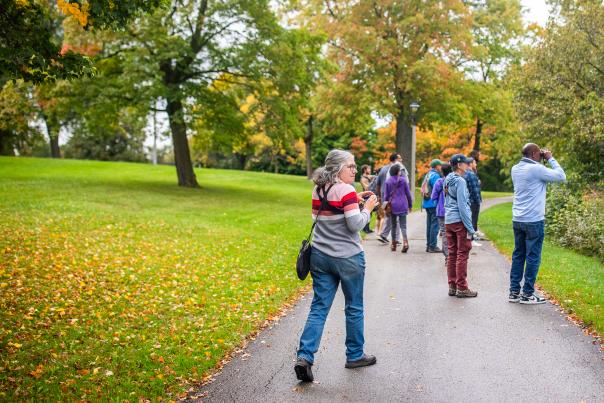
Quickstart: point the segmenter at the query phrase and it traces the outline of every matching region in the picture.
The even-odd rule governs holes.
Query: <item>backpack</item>
[[[427,201],[431,200],[432,191],[433,185],[430,184],[430,179],[432,171],[429,171],[424,177],[421,187],[421,194],[422,196],[424,201]]]
[[[375,194],[377,191],[377,183],[378,175],[375,175],[370,181],[367,190],[372,192]]]

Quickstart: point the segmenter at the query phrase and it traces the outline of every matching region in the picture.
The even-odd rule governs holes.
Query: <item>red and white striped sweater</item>
[[[366,225],[370,218],[370,212],[365,209],[360,210],[357,198],[357,194],[353,186],[345,183],[336,183],[331,188],[327,196],[327,204],[321,211],[314,231],[313,246],[322,252],[332,257],[345,258],[353,256],[363,251],[359,231]],[[321,201],[315,187],[312,194],[312,218],[316,218],[321,205]],[[325,193],[321,191],[321,198]],[[325,188],[329,188],[329,183]]]

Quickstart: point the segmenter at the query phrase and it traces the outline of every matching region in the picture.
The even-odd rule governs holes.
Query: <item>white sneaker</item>
[[[525,296],[521,296],[519,303],[522,304],[527,304],[531,305],[536,304],[543,304],[547,301],[545,299],[535,294],[532,295],[528,297]]]
[[[476,241],[472,241],[472,246],[474,247],[478,247],[482,246],[482,244]]]
[[[475,239],[480,240],[486,240],[488,239],[484,233],[480,231],[476,231],[475,234]]]

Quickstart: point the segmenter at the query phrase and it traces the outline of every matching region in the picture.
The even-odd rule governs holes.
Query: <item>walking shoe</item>
[[[480,247],[483,245],[475,240],[472,241],[472,246],[475,247]]]
[[[442,253],[442,249],[441,249],[438,247],[435,247],[431,248],[427,248],[427,252],[430,253]]]
[[[519,302],[521,298],[520,297],[519,293],[516,293],[512,292],[509,294],[508,301],[511,303],[515,303]]]
[[[541,297],[534,294],[530,296],[524,296],[520,297],[520,301],[518,302],[521,304],[526,304],[530,305],[537,304],[543,304],[547,301],[545,299]]]
[[[351,361],[347,361],[345,365],[345,368],[349,368],[349,369],[367,366],[370,366],[376,364],[377,360],[375,356],[371,355],[364,354],[359,360]]]
[[[400,252],[404,253],[408,253],[407,252],[409,248],[409,246],[408,241],[404,241],[402,251]]]
[[[311,368],[313,366],[308,361],[302,358],[298,358],[295,365],[294,369],[298,380],[305,382],[312,382],[314,379]]]
[[[385,237],[380,234],[379,236],[378,234],[377,240],[385,244],[389,243],[388,238]]]
[[[477,297],[478,293],[468,288],[464,289],[466,290],[457,289],[456,296],[458,298],[470,298]]]
[[[451,296],[456,296],[457,288],[458,287],[454,284],[449,284],[449,288],[448,295]]]
[[[398,243],[396,241],[392,241],[391,244],[391,251],[394,251],[392,252],[396,251],[397,245]]]

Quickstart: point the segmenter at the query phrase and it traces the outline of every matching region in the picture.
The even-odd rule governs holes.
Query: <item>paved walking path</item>
[[[343,295],[339,291],[327,321],[320,349],[315,358],[315,383],[303,384],[297,381],[293,369],[298,342],[313,294],[306,295],[286,317],[260,334],[248,347],[243,355],[236,356],[214,380],[202,390],[204,402],[384,402],[407,401],[444,402],[604,402],[604,355],[580,329],[566,320],[553,305],[526,306],[507,303],[509,264],[488,242],[472,250],[469,265],[469,285],[480,293],[477,299],[458,299],[447,296],[447,280],[442,255],[425,253],[425,214],[417,212],[409,216],[410,250],[408,254],[394,253],[370,236],[365,242],[367,262],[365,285],[365,352],[377,355],[378,362],[375,366],[352,370],[345,369]],[[499,199],[487,203],[507,201]]]

